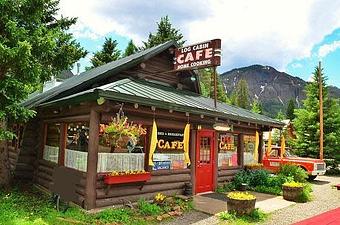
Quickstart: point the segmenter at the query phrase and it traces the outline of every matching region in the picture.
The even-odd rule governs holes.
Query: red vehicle
[[[272,147],[272,149],[268,157],[264,156],[262,163],[263,163],[264,168],[272,172],[277,172],[281,165],[288,164],[294,164],[300,167],[305,170],[308,174],[309,175],[309,179],[311,180],[315,179],[318,175],[324,175],[326,171],[326,165],[324,161],[320,159],[308,158],[299,157],[291,154],[286,150],[283,156],[283,158],[280,157],[280,151],[281,151],[280,147]]]

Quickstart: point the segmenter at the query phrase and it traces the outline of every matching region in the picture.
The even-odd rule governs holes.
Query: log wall
[[[229,169],[223,169],[219,168],[218,171],[218,176],[217,178],[218,184],[221,184],[232,181],[236,173],[241,170],[241,167],[237,168]]]
[[[107,189],[107,185],[103,182],[102,176],[98,176],[96,191],[97,194],[96,207],[100,207],[111,206],[115,204],[120,204],[128,202],[126,201],[135,202],[141,198],[148,199],[152,199],[157,193],[161,192],[166,195],[183,194],[184,188],[185,183],[191,181],[190,169],[180,169],[182,170],[161,171],[161,170],[152,172],[151,179],[143,185],[141,183],[127,184],[111,185],[109,189]]]

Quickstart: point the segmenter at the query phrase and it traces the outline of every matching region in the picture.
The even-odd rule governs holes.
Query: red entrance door
[[[215,143],[214,131],[206,130],[201,130],[197,132],[196,155],[196,193],[200,193],[204,192],[213,191],[214,183],[214,175],[214,147]]]

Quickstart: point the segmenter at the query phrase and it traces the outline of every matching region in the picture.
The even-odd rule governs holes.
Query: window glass
[[[153,156],[154,167],[153,168],[154,170],[171,169],[180,169],[187,168],[184,162],[184,144],[183,142],[184,130],[166,129],[158,129],[157,136],[158,141],[155,152]]]
[[[244,163],[245,165],[249,164],[258,163],[255,159],[255,136],[249,135],[244,135]]]
[[[65,166],[68,167],[76,169],[82,171],[86,171],[87,167],[87,157],[89,137],[89,123],[87,122],[78,122],[76,123],[72,123],[68,124],[67,131],[67,136],[65,154]]]
[[[126,135],[122,135],[113,142],[108,136],[105,132],[105,130],[108,124],[101,124],[100,127],[99,143],[98,168],[98,172],[120,171],[139,170],[144,170],[145,153],[147,133],[141,135],[137,138],[132,138]],[[146,130],[143,126],[144,132],[146,132]]]
[[[59,148],[60,140],[60,127],[61,127],[59,123],[50,123],[46,125],[47,132],[46,133],[44,150],[43,155],[43,159],[53,162],[58,163]]]
[[[238,166],[238,148],[237,150],[238,142],[238,136],[233,134],[227,133],[221,133],[219,134],[218,147],[218,165],[219,167]]]

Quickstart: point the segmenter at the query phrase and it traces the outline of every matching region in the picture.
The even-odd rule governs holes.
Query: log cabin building
[[[87,71],[68,79],[58,86],[28,99],[22,104],[37,111],[36,117],[27,123],[23,129],[19,129],[21,139],[20,144],[12,144],[10,151],[10,158],[16,177],[30,179],[41,188],[52,192],[62,186],[66,197],[86,209],[90,209],[120,204],[125,200],[136,201],[140,198],[152,198],[156,193],[161,192],[167,195],[182,194],[186,183],[192,183],[193,194],[214,191],[219,183],[227,182],[246,164],[260,162],[263,154],[261,141],[259,148],[255,147],[255,137],[258,133],[261,140],[263,132],[275,127],[280,129],[284,124],[271,118],[220,102],[214,108],[214,100],[201,95],[198,75],[193,70],[181,71],[173,71],[173,54],[177,43],[171,41]],[[128,120],[142,125],[147,132],[132,149],[123,147],[116,151],[105,144],[102,140],[101,124],[108,124],[121,108]],[[106,172],[140,170],[150,171],[150,180],[139,182],[120,183],[109,185],[104,182],[103,177]],[[186,124],[190,124],[189,154],[191,165],[185,163],[185,156],[181,144]],[[158,142],[154,152],[150,158],[150,146],[153,121],[157,123],[157,134]],[[149,157],[154,165],[150,166]],[[172,147],[171,142],[178,143]]]

